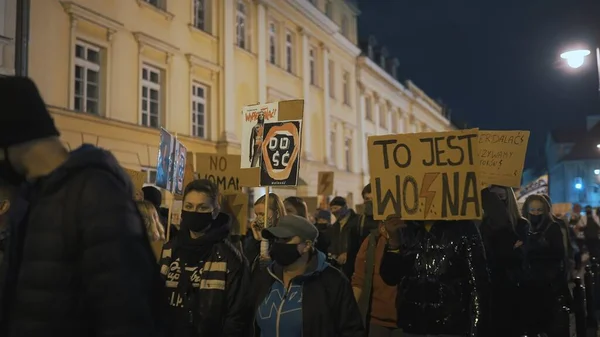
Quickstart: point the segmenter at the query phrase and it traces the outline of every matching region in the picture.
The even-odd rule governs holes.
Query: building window
[[[351,172],[352,168],[352,163],[351,165],[352,157],[352,152],[351,150],[352,146],[352,142],[351,138],[346,138],[345,143],[345,165],[346,171]]]
[[[275,24],[276,23],[271,22],[269,25],[269,60],[271,64],[276,64],[277,62],[277,28]]]
[[[207,88],[204,86],[197,83],[192,84],[192,135],[196,137],[206,138],[206,125],[207,97]]]
[[[329,65],[329,76],[328,81],[329,91],[329,95],[331,98],[335,98],[335,63],[331,60],[328,61]]]
[[[194,27],[204,31],[207,31],[206,19],[207,18],[206,1],[209,1],[207,0],[193,0],[193,5],[194,5],[193,9],[194,19]]]
[[[366,119],[371,121],[373,120],[372,111],[372,101],[371,97],[366,97],[365,100],[365,117]]]
[[[287,31],[289,32],[286,32],[286,70],[290,73],[294,72],[293,71],[293,38],[291,32]]]
[[[309,64],[310,78],[310,82],[312,85],[316,85],[316,69],[315,56],[315,52],[314,48],[311,48],[309,52]]]
[[[143,167],[142,166],[141,171],[146,173],[146,178],[145,183],[148,184],[155,184],[156,180],[157,171],[156,168],[148,167]]]
[[[344,72],[343,79],[343,102],[348,105],[350,105],[350,76],[349,72]]]
[[[164,1],[162,0],[143,0],[146,2],[158,8],[163,9],[164,9]]]
[[[349,26],[348,19],[346,15],[345,14],[342,18],[341,25],[341,33],[346,37],[350,36],[349,35]]]
[[[236,24],[237,42],[237,46],[246,50],[249,46],[246,40],[247,34],[246,30],[247,20],[247,6],[243,0],[238,0],[237,5]]]
[[[386,110],[382,107],[380,107],[379,114],[379,125],[383,128],[387,128],[387,117]]]
[[[332,162],[334,162],[335,164],[336,154],[336,136],[335,127],[334,125],[332,129],[330,132],[330,153]]]
[[[74,89],[74,110],[99,115],[100,94],[101,60],[101,50],[97,47],[77,40],[75,48],[75,58]]]
[[[333,7],[332,0],[326,0],[325,3],[325,14],[330,18],[332,18],[333,14]]]
[[[141,124],[148,127],[156,128],[160,127],[161,103],[162,88],[161,87],[161,71],[158,69],[147,65],[143,65],[142,72],[141,87],[142,91],[141,104]]]

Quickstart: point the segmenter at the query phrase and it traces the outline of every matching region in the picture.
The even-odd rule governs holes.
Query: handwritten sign
[[[302,120],[285,121],[265,123],[262,150],[262,163],[260,181],[260,186],[293,186],[297,185],[300,163],[299,156],[301,144],[301,137],[302,133],[301,128]]]
[[[234,155],[212,154],[202,153],[196,153],[196,167],[199,179],[207,179],[215,183],[221,192],[236,192],[241,190],[240,179],[240,155]]]
[[[126,172],[132,180],[134,187],[136,191],[141,190],[142,190],[143,186],[146,181],[147,173],[145,172],[138,171],[125,168],[124,168]]]
[[[408,220],[439,220],[480,219],[482,214],[478,176],[478,129],[456,131],[374,136],[368,138],[368,154],[374,201],[373,200],[374,219],[383,220],[389,215],[398,214]]]
[[[480,175],[482,183],[511,187],[520,187],[521,180],[530,132],[528,131],[485,131],[479,130],[479,151]]]
[[[327,172],[318,172],[318,186],[317,195],[324,195],[326,196],[335,194],[334,193],[334,172],[329,171]]]

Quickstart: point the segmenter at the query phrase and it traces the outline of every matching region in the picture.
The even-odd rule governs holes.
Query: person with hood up
[[[273,261],[266,269],[257,269],[253,274],[253,296],[252,300],[255,310],[254,334],[248,336],[261,337],[274,337],[278,336],[293,337],[364,337],[364,330],[358,307],[353,297],[351,285],[341,272],[327,263],[325,255],[313,247],[318,238],[318,229],[306,219],[292,214],[281,217],[277,227],[264,228],[262,236],[271,241],[270,256]]]
[[[570,293],[565,275],[565,249],[562,231],[560,225],[553,217],[550,205],[542,195],[530,195],[525,201],[522,210],[522,215],[532,224],[526,248],[527,268],[527,279],[524,283],[524,297],[521,303],[527,314],[527,335],[545,334],[551,337],[568,335],[569,320],[568,309]]]
[[[14,186],[21,186],[12,204],[9,216],[10,238],[0,275],[0,337],[46,337],[83,336],[140,337],[161,335],[161,324],[164,314],[163,295],[159,271],[149,243],[144,226],[133,199],[133,183],[112,154],[95,146],[85,144],[70,153],[59,139],[59,133],[35,85],[30,79],[21,77],[0,77],[0,100],[3,106],[0,115],[0,178]]]
[[[394,215],[383,222],[389,238],[380,266],[380,276],[386,284],[398,287],[396,302],[398,328],[403,330],[403,337],[431,336],[452,336],[487,337],[486,330],[489,319],[489,275],[487,269],[483,244],[476,224],[472,221],[404,221]]]
[[[500,337],[514,337],[523,335],[527,316],[520,311],[523,295],[521,286],[524,279],[525,251],[529,229],[529,222],[522,217],[512,188],[494,185],[481,191],[484,214],[480,229],[487,257],[487,264],[490,271],[492,300],[491,301],[490,335]]]
[[[164,246],[161,261],[161,272],[165,278],[169,308],[168,317],[170,324],[166,336],[179,337],[243,337],[250,321],[248,314],[250,308],[244,300],[249,288],[249,271],[246,260],[228,239],[230,228],[230,219],[228,215],[220,212],[218,187],[209,180],[201,179],[191,182],[185,187],[179,235]]]

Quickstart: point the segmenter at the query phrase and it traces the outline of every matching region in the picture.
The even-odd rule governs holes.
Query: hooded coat
[[[89,144],[71,152],[67,161],[47,176],[26,184],[21,190],[11,208],[9,218],[10,235],[9,244],[0,274],[0,335],[7,337],[26,336],[30,337],[101,336],[109,337],[154,336],[160,334],[162,311],[160,277],[142,220],[133,199],[133,184],[112,154]]]

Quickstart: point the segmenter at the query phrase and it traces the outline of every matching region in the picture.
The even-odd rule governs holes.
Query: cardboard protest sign
[[[170,191],[172,190],[173,178],[173,164],[172,166],[175,143],[175,137],[166,130],[161,127],[160,134],[160,141],[159,146],[157,171],[156,180],[156,186]]]
[[[520,187],[521,180],[530,132],[528,131],[488,131],[479,130],[479,146],[480,180],[487,185],[497,185],[511,187]]]
[[[453,131],[373,136],[368,138],[368,152],[373,200],[373,215],[375,220],[384,220],[389,215],[400,215],[407,220],[438,220],[481,219],[482,214],[478,174],[478,129]]]
[[[319,172],[318,175],[318,186],[317,195],[333,195],[334,193],[334,172],[330,171],[326,172]]]
[[[145,172],[133,170],[125,168],[124,169],[131,179],[133,183],[134,187],[136,191],[140,190],[144,187],[144,183],[146,182],[147,173]]]
[[[273,103],[253,105],[244,107],[242,112],[243,116],[242,127],[242,140],[240,168],[248,168],[259,167],[262,156],[264,129],[264,124],[267,122],[278,121],[278,102]]]
[[[571,212],[572,210],[572,206],[574,206],[570,203],[553,203],[552,206],[552,213],[556,215],[564,215]]]
[[[300,153],[302,130],[302,120],[296,120],[294,121],[288,121],[265,123],[264,127],[263,158],[263,162],[261,168],[260,185],[263,186],[293,186],[297,185],[300,162]]]
[[[529,183],[524,187],[520,189],[516,192],[517,198],[518,203],[524,203],[527,197],[531,195],[544,194],[548,194],[549,189],[548,182],[548,174],[539,177],[534,181]]]
[[[361,214],[361,216],[364,212],[364,204],[356,204],[355,207],[355,211],[357,214]]]
[[[318,197],[302,197],[307,206],[308,213],[311,214],[315,213],[318,207]]]
[[[173,176],[172,193],[178,196],[182,196],[185,187],[184,182],[186,166],[187,153],[187,149],[178,139],[175,142],[174,156],[173,167]]]
[[[200,179],[207,179],[215,183],[221,192],[236,192],[241,191],[240,178],[241,173],[240,164],[241,157],[237,155],[215,154],[201,153],[196,153],[196,168]]]
[[[244,193],[230,193],[228,194],[222,194],[220,203],[222,212],[230,215],[232,221],[231,226],[232,230],[232,234],[240,234],[244,235],[246,233],[247,219],[248,195]]]
[[[184,184],[184,189],[189,183],[195,180],[194,169],[194,154],[191,152],[187,152],[186,160],[185,165],[184,181],[183,186]]]

